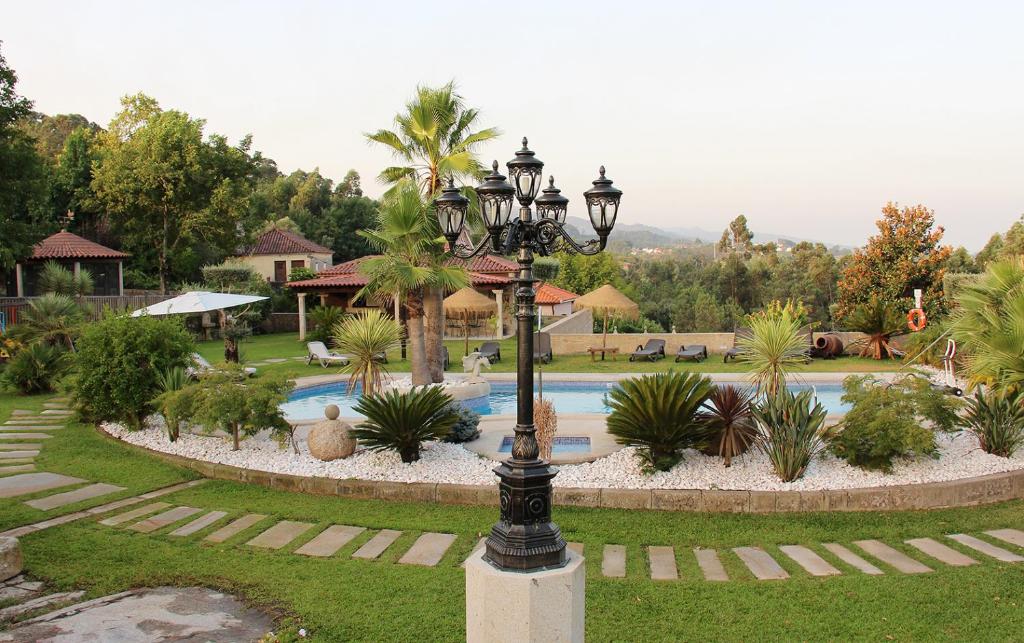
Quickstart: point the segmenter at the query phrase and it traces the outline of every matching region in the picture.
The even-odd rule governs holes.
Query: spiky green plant
[[[958,292],[957,306],[953,318],[953,336],[960,341],[966,355],[966,366],[972,387],[987,385],[1003,391],[1020,391],[1024,385],[1024,256],[989,264],[985,274],[977,280],[963,284]]]
[[[638,447],[638,454],[646,470],[669,470],[682,459],[682,451],[687,448],[701,448],[708,442],[709,432],[706,419],[698,413],[715,386],[710,379],[700,374],[670,371],[666,373],[637,377],[622,382],[609,393],[609,405],[613,409],[607,420],[607,428],[619,444]]]
[[[775,307],[748,316],[747,325],[750,332],[737,339],[737,346],[740,350],[739,359],[748,364],[750,368],[749,376],[757,391],[772,395],[785,386],[787,376],[806,362],[809,346],[807,340],[800,333],[802,318],[796,306]]]
[[[308,341],[321,341],[329,345],[333,342],[332,334],[336,325],[345,319],[346,315],[343,308],[336,306],[318,306],[309,312],[308,317],[310,322],[314,329],[307,334]]]
[[[94,281],[90,272],[81,268],[77,274],[54,261],[47,261],[40,272],[37,285],[39,290],[44,293],[50,293],[81,297],[89,295],[94,291]]]
[[[82,310],[72,298],[66,295],[50,293],[37,298],[33,298],[27,307],[21,311],[18,322],[11,330],[11,335],[25,343],[40,342],[63,345],[70,350],[74,351],[74,341],[80,330],[84,317]]]
[[[980,448],[987,453],[1003,457],[1011,457],[1024,443],[1024,394],[1014,393],[986,395],[979,389],[974,397],[967,400],[967,408],[963,419],[968,431],[978,439]]]
[[[339,350],[350,357],[350,363],[344,367],[350,374],[348,387],[350,393],[358,382],[362,383],[364,395],[371,395],[380,387],[387,372],[383,363],[375,357],[398,346],[402,336],[402,329],[400,324],[377,309],[372,309],[364,313],[350,316],[335,324],[332,333],[335,344]]]
[[[784,387],[754,406],[752,411],[758,426],[757,446],[768,458],[780,480],[790,482],[802,476],[812,458],[822,451],[826,445],[825,408],[813,398],[811,389],[795,395]]]
[[[453,410],[451,397],[438,387],[428,386],[415,388],[405,394],[393,389],[381,394],[361,397],[354,407],[355,411],[366,416],[366,420],[355,427],[350,433],[364,446],[373,451],[388,450],[399,452],[402,462],[409,463],[419,460],[421,446],[424,441],[443,439],[450,431],[458,419],[458,414]]]
[[[57,383],[69,369],[69,365],[66,352],[60,346],[53,346],[43,343],[34,343],[22,349],[10,360],[2,374],[3,383],[18,390],[21,394],[34,394],[54,391]]]
[[[708,455],[717,455],[723,458],[725,466],[729,467],[733,458],[747,451],[757,435],[757,428],[752,415],[752,396],[749,390],[730,385],[716,386],[709,397],[705,414],[709,428],[714,432],[705,451]]]
[[[154,401],[155,405],[160,409],[164,417],[169,439],[172,443],[177,440],[180,434],[180,423],[190,417],[193,404],[193,395],[180,393],[190,384],[190,378],[188,372],[185,368],[174,366],[157,372],[156,379],[157,387],[160,393]]]
[[[904,314],[899,309],[898,304],[880,299],[877,295],[873,295],[870,301],[857,307],[846,319],[844,325],[848,330],[864,333],[866,338],[852,342],[851,347],[859,347],[859,356],[880,360],[885,356],[892,358],[898,356],[890,341],[895,337],[904,334],[908,331]]]

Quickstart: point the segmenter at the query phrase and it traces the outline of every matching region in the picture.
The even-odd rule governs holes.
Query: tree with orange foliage
[[[934,225],[934,211],[920,205],[900,208],[897,203],[888,202],[882,210],[882,218],[875,222],[880,234],[870,237],[865,248],[857,250],[841,274],[838,286],[838,298],[834,316],[837,321],[843,321],[858,307],[868,303],[875,297],[884,302],[898,303],[908,311],[912,306],[913,290],[922,289],[922,306],[930,318],[937,318],[946,312],[946,305],[943,297],[942,282],[946,263],[952,252],[952,247],[939,245],[944,232],[944,227]]]

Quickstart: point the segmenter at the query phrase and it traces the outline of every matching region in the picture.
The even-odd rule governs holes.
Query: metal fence
[[[91,317],[98,318],[106,308],[117,312],[142,308],[169,299],[176,295],[153,293],[145,293],[116,296],[90,296],[82,298],[82,303]],[[17,323],[20,312],[28,307],[33,298],[0,298],[0,312],[5,325],[9,326]]]

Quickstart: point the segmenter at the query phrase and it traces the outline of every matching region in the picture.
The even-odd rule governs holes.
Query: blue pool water
[[[342,417],[360,417],[352,408],[359,394],[358,390],[352,395],[347,395],[344,381],[299,390],[294,392],[283,407],[286,417],[291,420],[319,419],[323,417],[323,408],[329,404],[339,405]],[[544,398],[552,401],[558,413],[609,413],[607,394],[616,384],[612,382],[544,382]],[[516,390],[514,382],[493,382],[490,397],[467,401],[466,405],[482,415],[514,415],[516,411]],[[831,414],[843,414],[849,408],[841,402],[842,388],[840,384],[813,385],[819,401]],[[808,389],[812,385],[797,385],[790,387],[796,390]]]

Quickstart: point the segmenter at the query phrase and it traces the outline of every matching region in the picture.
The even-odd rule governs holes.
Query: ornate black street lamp
[[[581,244],[572,239],[563,229],[568,201],[554,185],[553,176],[540,197],[543,164],[528,147],[524,137],[523,147],[507,165],[512,185],[498,171],[498,162],[494,160],[492,172],[476,190],[487,234],[477,245],[469,247],[459,243],[469,203],[450,180],[434,203],[439,223],[454,256],[469,259],[486,251],[509,255],[517,253],[519,269],[516,279],[517,354],[517,422],[511,454],[494,472],[501,478],[499,485],[501,516],[486,542],[485,560],[503,570],[530,571],[563,566],[566,562],[565,543],[558,527],[551,520],[552,496],[551,481],[558,471],[545,460],[540,459],[533,414],[533,377],[535,294],[532,267],[535,254],[546,256],[558,250],[593,256],[603,250],[614,225],[622,192],[613,186],[601,166],[599,177],[584,194],[589,216],[598,238]],[[520,204],[519,217],[510,220],[513,195]],[[539,218],[534,219],[531,207],[536,202]]]

